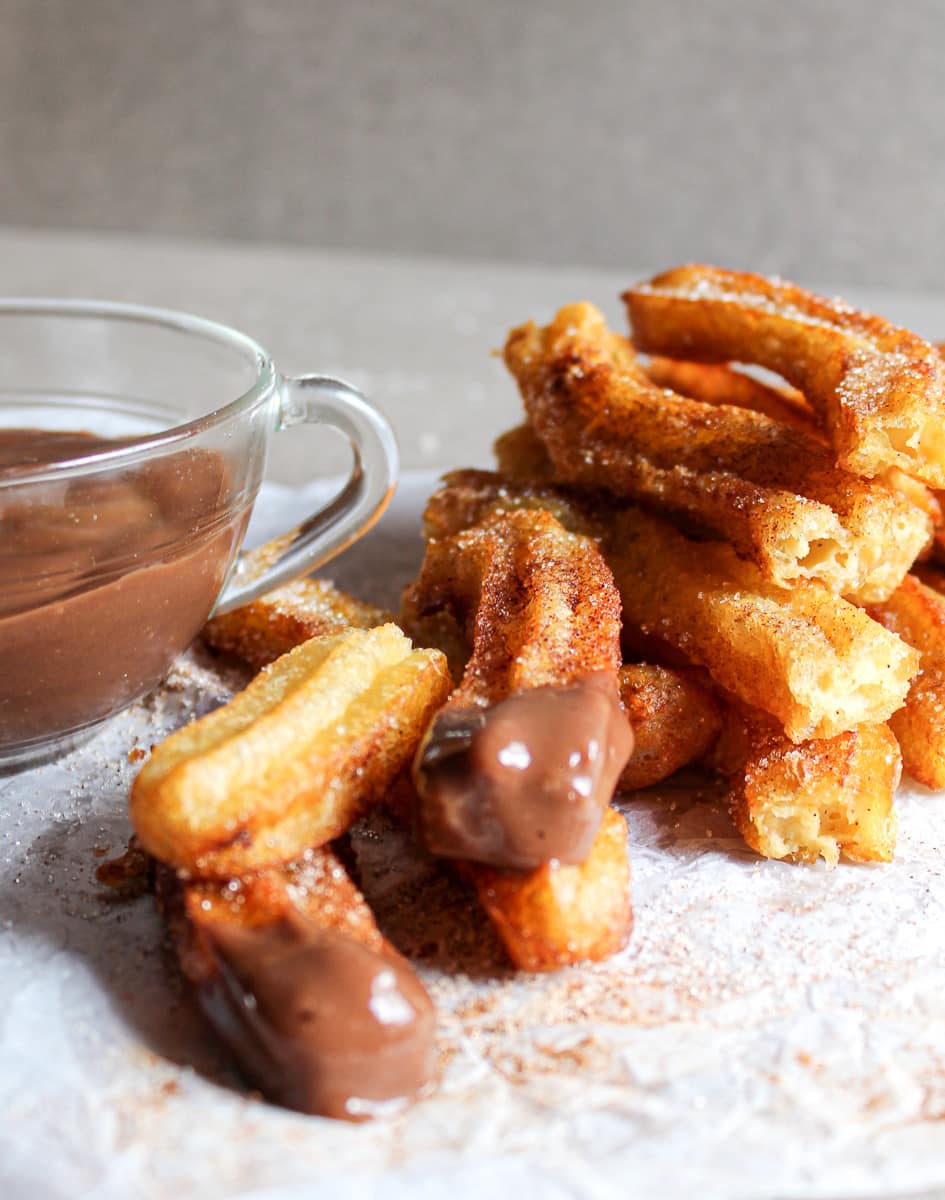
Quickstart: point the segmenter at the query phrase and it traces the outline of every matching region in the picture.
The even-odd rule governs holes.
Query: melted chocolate
[[[553,859],[566,863],[581,863],[588,855],[603,814],[632,748],[632,734],[618,697],[616,677],[604,671],[563,687],[545,686],[518,693],[489,708],[448,707],[435,720],[417,761],[415,779],[420,797],[419,820],[426,847],[439,856],[477,861],[526,871]]]
[[[0,488],[0,748],[71,732],[112,713],[159,681],[172,658],[196,636],[218,595],[247,518],[245,500],[235,506],[222,455],[204,450],[180,450],[140,464],[113,467],[108,474],[80,475]],[[52,463],[128,444],[82,433],[3,428],[0,432],[0,471]]]
[[[418,1096],[430,1081],[435,1061],[435,1014],[431,999],[407,963],[392,951],[384,954],[368,949],[350,937],[320,927],[291,910],[275,923],[250,928],[210,927],[208,933],[221,970],[198,990],[203,1010],[232,1051],[247,1078],[274,1102],[303,1112],[357,1121],[394,1110]]]

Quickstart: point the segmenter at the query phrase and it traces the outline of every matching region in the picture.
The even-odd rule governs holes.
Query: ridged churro
[[[340,591],[330,581],[305,578],[291,582],[265,594],[252,602],[211,619],[203,629],[203,638],[213,649],[237,656],[257,671],[308,639],[353,627],[367,629],[390,622],[394,619],[383,610]]]
[[[619,672],[620,695],[634,736],[633,751],[621,776],[619,786],[621,790],[643,789],[665,780],[682,767],[703,760],[719,737],[723,724],[720,706],[702,671],[694,669],[679,669],[647,664],[627,664]]]
[[[856,862],[891,861],[894,851],[898,824],[893,799],[901,771],[901,758],[895,738],[886,724],[865,724],[826,738],[792,742],[768,715],[735,703],[728,711],[725,731],[708,760],[728,781],[733,820],[749,846],[764,857],[812,862],[821,857],[832,867],[841,856]]]
[[[418,818],[427,844],[435,853],[524,869],[532,868],[553,857],[577,863],[586,855],[630,749],[630,734],[619,706],[616,672],[620,664],[620,600],[609,571],[593,541],[567,532],[548,512],[522,510],[499,514],[453,536],[429,541],[419,579],[405,595],[405,607],[422,615],[448,610],[466,631],[472,650],[461,681],[426,735],[413,772],[419,796]]]
[[[622,945],[630,920],[625,836],[618,853],[607,806],[631,748],[632,736],[619,703],[616,672],[620,664],[620,602],[609,571],[593,541],[567,532],[549,512],[523,509],[496,514],[451,536],[430,540],[419,579],[407,592],[404,607],[421,615],[447,609],[466,630],[472,652],[460,683],[434,721],[414,763],[418,826],[432,852],[467,863],[463,868],[480,889],[483,879],[502,893],[501,910],[519,914],[499,929],[516,962],[528,969],[546,969],[598,953],[578,929],[599,904],[600,947]],[[597,897],[581,865],[592,858],[609,864]],[[580,896],[580,909],[567,921],[559,912],[563,896]],[[509,932],[512,927],[535,930],[531,951]]]
[[[919,668],[919,655],[853,605],[812,582],[787,590],[771,583],[723,542],[695,543],[663,520],[630,508],[616,517],[605,550],[623,600],[624,622],[661,641],[709,671],[715,681],[747,703],[779,718],[792,741],[829,737],[862,724],[884,722],[903,703],[911,678]]]
[[[759,412],[686,399],[653,384],[626,341],[609,330],[600,311],[585,303],[564,307],[546,329],[527,324],[512,331],[505,346],[505,362],[518,382],[531,424],[544,443],[560,482],[607,491],[664,511],[731,542],[741,556],[753,561],[766,577],[784,586],[814,578],[838,593],[868,600],[884,598],[895,588],[932,533],[927,513],[881,481],[863,481],[835,468],[829,449],[794,426],[776,422]]]
[[[887,321],[781,281],[694,263],[670,270],[624,293],[636,347],[647,352],[686,360],[755,363],[779,373],[803,394],[822,422],[840,466],[858,475],[875,476],[893,465],[935,487],[945,486],[945,364],[933,346],[918,336]]]
[[[884,604],[870,606],[868,610],[873,618],[919,652],[920,670],[913,680],[903,706],[890,717],[889,724],[899,743],[906,772],[919,782],[931,788],[945,788],[945,597],[911,573]]]
[[[393,624],[369,630],[352,630],[307,641],[263,670],[232,702],[174,733],[156,748],[134,782],[130,803],[132,821],[142,845],[159,860],[203,877],[226,878],[296,858],[305,850],[332,840],[381,797],[410,759],[429,720],[451,687],[445,661],[437,650],[412,651],[408,638]]]

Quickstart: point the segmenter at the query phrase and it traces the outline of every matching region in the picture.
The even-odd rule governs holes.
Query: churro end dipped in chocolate
[[[406,962],[392,952],[380,953],[343,934],[323,929],[291,910],[274,923],[257,927],[211,926],[208,937],[220,970],[197,991],[202,1009],[229,1046],[245,1075],[271,1100],[298,1111],[351,1120],[362,1120],[396,1111],[420,1095],[431,1076],[434,1058],[435,1015],[430,997]]]
[[[585,860],[632,747],[632,734],[617,695],[616,680],[606,671],[582,677],[567,685],[546,685],[517,693],[491,707],[449,706],[437,717],[419,753],[415,769],[420,801],[418,819],[426,847],[438,855],[528,871],[552,859],[571,864]]]
[[[431,999],[408,963],[384,939],[366,902],[332,849],[311,850],[303,861],[238,880],[187,882],[165,867],[157,875],[158,898],[183,972],[194,988],[200,1006],[249,1083],[274,1102],[302,1112],[356,1121],[397,1112],[426,1091],[434,1072],[436,1019]]]

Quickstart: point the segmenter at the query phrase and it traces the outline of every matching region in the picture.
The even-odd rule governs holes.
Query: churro
[[[619,595],[594,541],[568,532],[547,511],[520,509],[495,514],[450,536],[430,539],[419,579],[405,594],[405,607],[420,614],[448,610],[465,629],[472,651],[461,681],[433,722],[415,761],[418,827],[429,849],[462,864],[517,965],[527,970],[544,970],[612,952],[624,943],[630,928],[629,869],[624,821],[607,807],[633,742],[618,696],[616,672],[620,664]]]
[[[250,1082],[275,1102],[303,1112],[355,1120],[396,1111],[428,1088],[435,1063],[435,1016],[431,1000],[409,965],[383,938],[364,899],[330,848],[308,852],[300,862],[228,882],[185,882],[165,868],[158,872],[158,898],[184,975],[194,987],[201,1007]]]
[[[340,591],[329,581],[304,578],[279,587],[248,604],[212,618],[203,629],[203,638],[213,649],[234,655],[257,671],[308,639],[353,627],[367,629],[390,622],[394,619],[383,610]]]
[[[903,706],[890,717],[889,724],[899,743],[906,772],[919,782],[931,788],[945,788],[945,597],[911,573],[892,596],[883,604],[870,606],[868,611],[873,618],[917,650],[920,656],[920,670],[913,680]]]
[[[176,732],[157,748],[134,782],[130,803],[132,821],[142,845],[159,860],[203,877],[226,878],[294,859],[305,850],[335,838],[381,797],[410,759],[431,716],[447,696],[450,683],[445,661],[437,650],[412,651],[410,641],[392,624],[369,630],[352,630],[307,641],[263,670],[232,702]]]
[[[784,586],[814,578],[836,592],[866,600],[885,598],[895,588],[932,533],[927,513],[881,481],[863,481],[835,468],[828,448],[796,427],[774,421],[757,411],[689,400],[657,386],[647,375],[627,341],[610,331],[599,311],[589,304],[567,305],[544,330],[529,323],[512,331],[505,346],[505,361],[518,383],[531,424],[544,443],[560,482],[608,491],[669,513],[697,528],[731,541],[740,555],[754,562],[766,577]]]
[[[695,543],[663,520],[630,508],[615,518],[605,551],[622,597],[625,623],[666,644],[709,671],[715,681],[747,703],[779,718],[792,741],[829,737],[862,724],[884,722],[903,703],[911,678],[919,667],[919,655],[853,605],[812,582],[788,589],[771,584],[723,542]]]
[[[687,360],[754,363],[777,372],[801,392],[822,421],[840,466],[856,474],[873,477],[893,465],[935,487],[945,486],[945,365],[934,346],[916,335],[837,300],[829,300],[779,280],[697,264],[672,269],[624,293],[635,344],[640,350]]]
[[[647,664],[627,664],[619,672],[620,695],[634,736],[633,751],[620,777],[619,788],[626,791],[646,788],[667,779],[683,766],[703,760],[719,737],[723,723],[719,703],[703,672],[696,669],[679,669]]]
[[[446,608],[465,628],[473,650],[462,679],[426,735],[413,772],[419,796],[418,819],[425,841],[435,854],[531,870],[551,858],[580,863],[587,854],[630,748],[630,734],[618,700],[616,673],[619,666],[620,602],[609,571],[593,541],[568,533],[548,512],[522,510],[496,515],[452,537],[430,540],[419,579],[405,594],[406,607],[423,615]]]
[[[768,715],[735,703],[728,711],[726,729],[708,760],[729,782],[729,800],[736,825],[749,846],[764,857],[812,862],[821,857],[833,867],[841,856],[856,862],[891,861],[895,846],[898,820],[892,803],[901,772],[901,757],[895,738],[886,724],[865,724],[827,738],[792,742]]]

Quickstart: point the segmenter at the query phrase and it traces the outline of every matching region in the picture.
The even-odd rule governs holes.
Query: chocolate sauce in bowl
[[[197,635],[218,595],[247,519],[246,506],[231,511],[227,473],[222,455],[205,449],[169,451],[140,463],[39,482],[0,487],[0,749],[73,732],[113,713],[161,680],[173,658]],[[33,429],[0,429],[0,471],[55,463],[128,444],[80,432],[56,432]]]
[[[429,996],[408,964],[393,951],[382,953],[365,947],[351,937],[323,928],[290,910],[277,921],[255,927],[209,926],[208,935],[221,970],[198,987],[198,996],[206,1015],[230,1048],[246,1077],[272,1101],[300,1111],[356,1121],[395,1111],[422,1093],[432,1076],[435,1058],[435,1012]]]
[[[414,774],[420,801],[418,813],[421,835],[430,851],[440,856],[483,862],[526,871],[552,859],[565,863],[581,863],[587,856],[632,746],[632,733],[618,697],[616,677],[601,671],[566,686],[543,686],[517,693],[488,708],[447,706],[437,717],[418,755]]]

